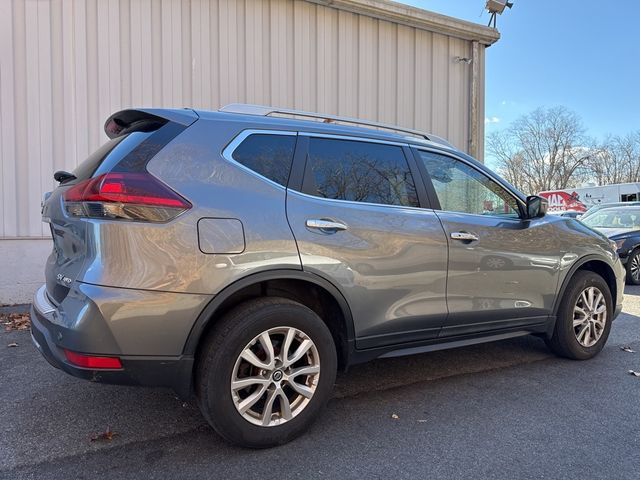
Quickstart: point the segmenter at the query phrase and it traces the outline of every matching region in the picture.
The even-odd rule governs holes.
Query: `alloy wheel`
[[[639,282],[640,282],[640,255],[633,255],[632,260],[631,258],[630,271],[631,275],[634,281]]]
[[[487,266],[492,269],[501,269],[505,267],[506,263],[504,259],[497,257],[491,257],[487,259]]]
[[[300,414],[308,405],[316,390],[320,374],[320,358],[314,342],[301,330],[291,327],[282,326],[269,329],[256,336],[244,348],[235,362],[230,387],[234,405],[243,418],[253,424],[268,427],[283,424]]]
[[[602,292],[596,286],[591,286],[584,289],[578,297],[573,312],[573,328],[577,339],[581,346],[586,347],[591,347],[597,343],[604,331],[607,319],[607,307],[605,298]]]

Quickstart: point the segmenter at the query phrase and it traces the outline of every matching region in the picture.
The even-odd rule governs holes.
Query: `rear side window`
[[[309,146],[309,151],[305,176],[305,191],[313,195],[326,198],[380,204],[419,207],[414,180],[401,147],[377,143],[312,137]]]
[[[292,135],[262,134],[251,134],[234,150],[232,156],[234,160],[257,173],[281,185],[286,186],[287,184],[292,162],[295,147],[296,137]]]

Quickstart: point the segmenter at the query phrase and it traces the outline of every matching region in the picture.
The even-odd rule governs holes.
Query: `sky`
[[[580,115],[589,135],[601,140],[608,134],[621,135],[640,130],[640,0],[597,1],[590,0],[513,0],[514,6],[497,18],[497,26],[502,38],[486,50],[486,100],[485,121],[487,133],[505,128],[514,120],[538,107],[564,106]],[[405,3],[438,13],[486,25],[489,19],[488,13],[483,11],[486,0],[400,0]]]

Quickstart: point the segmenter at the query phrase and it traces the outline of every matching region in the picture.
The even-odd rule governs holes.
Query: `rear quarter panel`
[[[147,170],[193,203],[193,208],[166,224],[151,224],[136,222],[90,221],[88,232],[97,254],[88,263],[80,281],[100,285],[174,292],[213,294],[248,273],[277,268],[301,269],[297,248],[285,216],[285,191],[240,168],[222,157],[222,152],[227,143],[247,126],[240,123],[199,120],[173,140],[147,164]],[[203,218],[236,219],[242,223],[245,246],[230,246],[228,251],[243,252],[238,254],[206,254],[200,250],[198,242],[198,221]]]

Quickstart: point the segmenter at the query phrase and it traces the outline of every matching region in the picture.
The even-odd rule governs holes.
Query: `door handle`
[[[472,233],[466,232],[452,232],[451,235],[450,235],[452,239],[470,242],[471,241],[478,241],[479,237],[476,235]]]
[[[342,223],[329,220],[321,219],[306,219],[306,227],[310,229],[316,229],[321,231],[325,233],[335,233],[338,231],[342,231],[347,230],[348,226]]]

